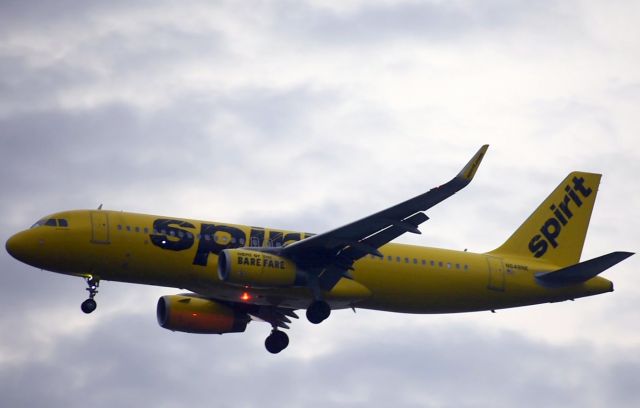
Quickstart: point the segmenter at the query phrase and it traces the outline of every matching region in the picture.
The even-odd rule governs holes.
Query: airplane
[[[39,269],[85,278],[89,296],[81,305],[82,312],[91,313],[98,307],[95,300],[100,281],[107,280],[185,289],[188,293],[162,296],[158,301],[156,313],[159,326],[170,330],[193,333],[218,334],[244,332],[251,320],[267,322],[272,326],[264,345],[270,353],[279,353],[289,345],[289,337],[284,331],[297,315],[296,310],[305,309],[307,320],[316,325],[329,317],[332,310],[361,308],[402,313],[451,313],[484,311],[569,300],[613,291],[613,282],[597,275],[634,254],[620,251],[579,262],[597,193],[601,175],[585,172],[571,172],[508,239],[495,250],[484,254],[391,243],[406,232],[420,234],[419,226],[429,219],[425,211],[458,192],[471,182],[488,148],[484,144],[454,178],[442,185],[396,205],[335,229],[319,234],[188,219],[103,210],[79,210],[59,212],[42,218],[29,229],[13,235],[6,243],[6,251],[18,260]]]

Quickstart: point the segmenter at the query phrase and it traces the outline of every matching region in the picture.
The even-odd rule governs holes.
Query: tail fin
[[[507,241],[498,248],[491,252],[491,254],[507,255],[523,257],[534,257],[561,267],[572,265],[578,263],[581,255],[601,176],[600,174],[580,172],[571,172],[534,212],[513,234]]]

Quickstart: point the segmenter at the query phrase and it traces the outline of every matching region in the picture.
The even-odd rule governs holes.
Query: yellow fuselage
[[[21,260],[39,268],[71,275],[96,277],[100,279],[181,288],[222,300],[305,309],[314,296],[307,287],[251,288],[230,285],[217,278],[217,251],[228,247],[284,245],[312,234],[212,222],[100,210],[78,210],[54,214],[48,218],[66,219],[68,226],[38,226],[15,235],[11,244]],[[538,261],[533,258],[515,258],[398,244],[386,244],[379,249],[385,258],[368,256],[357,261],[351,274],[353,279],[344,278],[324,296],[333,308],[355,307],[409,313],[442,313],[487,310],[566,300],[612,291],[613,283],[599,276],[584,283],[561,287],[544,287],[536,279],[534,274],[559,269],[554,265]],[[164,231],[159,225],[168,225]],[[157,220],[173,221],[163,223]]]

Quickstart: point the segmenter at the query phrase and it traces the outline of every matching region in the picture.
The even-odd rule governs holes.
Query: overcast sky
[[[492,145],[471,186],[432,210],[420,236],[400,237],[399,242],[484,252],[497,247],[572,169],[604,174],[583,254],[585,260],[616,250],[638,251],[640,192],[640,4],[636,1],[411,1],[381,0],[161,2],[7,1],[0,2],[0,237],[2,241],[46,214],[66,209],[103,208],[321,232],[375,212],[449,180],[483,143]],[[615,293],[564,303],[465,315],[406,315],[365,311],[339,311],[317,327],[300,318],[292,327],[290,348],[275,357],[264,350],[263,342],[271,327],[253,322],[244,334],[209,336],[172,333],[156,325],[156,298],[179,290],[102,282],[96,313],[86,316],[78,308],[86,296],[82,279],[47,273],[22,264],[0,252],[0,407],[218,406],[223,407],[339,407],[640,406],[640,261],[636,255],[603,274],[615,282]]]

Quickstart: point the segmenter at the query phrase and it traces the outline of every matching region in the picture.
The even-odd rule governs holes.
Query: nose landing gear
[[[82,302],[81,309],[84,313],[88,314],[93,312],[97,308],[97,304],[94,298],[98,292],[97,288],[99,287],[99,279],[92,276],[86,277],[88,288],[85,289],[89,292],[89,298]]]

